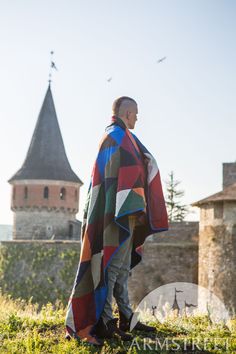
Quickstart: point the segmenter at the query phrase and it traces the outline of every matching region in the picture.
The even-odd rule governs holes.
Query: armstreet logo
[[[130,323],[130,331],[134,329],[138,321],[144,322],[149,321],[158,321],[162,323],[167,320],[172,318],[176,318],[180,320],[184,317],[188,317],[198,315],[206,315],[211,323],[222,323],[225,325],[230,319],[230,314],[221,300],[212,292],[207,289],[196,284],[183,282],[173,282],[175,283],[170,283],[157,288],[144,297],[137,307]],[[155,339],[159,342],[158,338]]]

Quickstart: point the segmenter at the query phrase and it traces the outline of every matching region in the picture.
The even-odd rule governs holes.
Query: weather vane
[[[49,84],[51,83],[52,79],[52,70],[54,69],[58,71],[57,67],[56,66],[54,60],[53,62],[53,57],[54,51],[52,51],[50,52],[51,56],[50,66],[49,75]]]

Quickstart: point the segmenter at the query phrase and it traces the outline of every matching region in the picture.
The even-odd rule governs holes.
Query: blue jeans
[[[108,267],[108,293],[103,312],[101,316],[104,323],[106,323],[113,318],[112,305],[113,295],[115,299],[119,310],[121,311],[126,318],[129,319],[133,312],[131,306],[129,302],[128,289],[128,280],[130,268],[131,260],[131,256],[133,241],[133,232],[136,222],[136,216],[131,215],[133,216],[129,216],[129,226],[131,233],[127,240],[123,243],[119,249],[113,257]]]

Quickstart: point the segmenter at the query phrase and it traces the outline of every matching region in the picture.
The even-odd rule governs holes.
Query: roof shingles
[[[82,182],[72,169],[66,155],[65,149],[60,129],[58,122],[50,86],[49,85],[37,122],[32,138],[28,151],[28,152],[22,167],[11,177],[9,181],[10,183],[17,180],[33,179],[36,180],[40,179],[70,181],[82,184]]]
[[[200,206],[204,204],[215,202],[228,201],[236,201],[236,183],[224,188],[221,192],[216,193],[208,197],[196,202],[191,205],[193,206]]]

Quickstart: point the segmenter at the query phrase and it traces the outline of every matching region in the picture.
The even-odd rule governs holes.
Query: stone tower
[[[223,164],[223,190],[217,193],[199,201],[193,204],[193,206],[198,206],[200,210],[199,241],[199,275],[198,284],[212,291],[225,305],[232,315],[236,313],[236,279],[235,275],[236,267],[236,163]]]
[[[11,178],[8,182],[12,185],[12,189],[11,208],[14,213],[13,235],[13,239],[74,239],[79,237],[80,222],[76,221],[76,214],[78,211],[79,195],[80,187],[82,183],[78,176],[72,170],[66,155],[63,141],[58,122],[52,95],[50,86],[49,84],[38,118],[31,142],[23,165]]]

